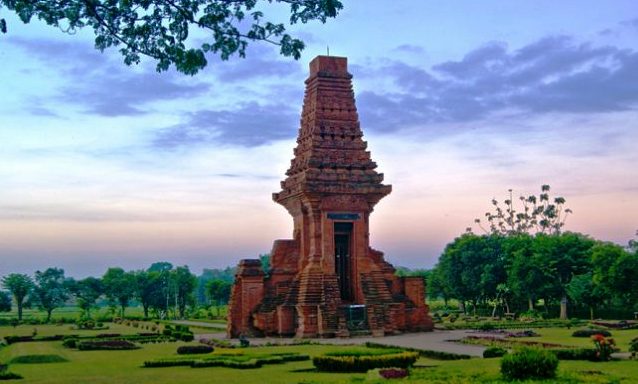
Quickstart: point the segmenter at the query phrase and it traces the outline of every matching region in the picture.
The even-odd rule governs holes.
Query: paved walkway
[[[467,330],[454,330],[450,331],[436,330],[432,332],[408,333],[399,335],[380,337],[365,336],[365,337],[318,339],[308,339],[314,342],[325,344],[350,345],[358,345],[370,342],[394,346],[438,351],[476,356],[481,356],[485,347],[476,345],[470,345],[451,342],[447,340],[457,340],[470,334]],[[297,339],[287,338],[249,338],[251,345],[263,345],[267,343],[285,345],[298,341]],[[196,335],[197,339],[227,339],[225,333],[212,333],[208,334],[200,334]],[[238,344],[237,339],[232,342]]]
[[[175,320],[170,323],[196,327],[205,328],[211,328],[226,329],[226,325],[221,323],[214,323],[197,321],[183,320]]]

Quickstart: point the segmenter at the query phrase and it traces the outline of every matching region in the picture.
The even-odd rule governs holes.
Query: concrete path
[[[347,338],[315,339],[307,339],[316,342],[324,344],[349,345],[360,345],[368,342],[372,342],[386,345],[444,352],[461,354],[465,354],[473,356],[481,356],[485,347],[483,346],[462,344],[449,341],[447,340],[458,340],[470,334],[477,335],[464,330],[454,330],[450,331],[436,330],[432,332],[408,333],[399,335],[380,337],[371,337],[371,336]],[[298,339],[286,338],[249,338],[251,345],[263,345],[267,343],[284,345],[293,343],[298,341]],[[225,333],[211,333],[209,334],[200,334],[196,335],[196,339],[213,339],[227,340]],[[232,340],[233,344],[238,344],[238,340]]]

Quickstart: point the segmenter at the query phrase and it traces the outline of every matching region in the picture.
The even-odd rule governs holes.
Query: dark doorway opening
[[[339,284],[339,288],[342,301],[351,302],[353,298],[351,279],[352,262],[351,258],[352,252],[352,223],[334,223],[334,230],[335,258],[335,272],[337,275]]]

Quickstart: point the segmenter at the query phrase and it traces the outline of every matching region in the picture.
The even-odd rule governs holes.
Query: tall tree
[[[184,0],[180,1],[162,0],[76,0],[54,1],[0,0],[0,11],[4,7],[16,13],[25,24],[34,17],[71,34],[82,28],[92,29],[95,35],[95,47],[102,51],[110,47],[118,47],[127,65],[139,63],[142,55],[155,59],[157,71],[165,71],[172,65],[181,72],[192,76],[207,65],[206,53],[211,53],[225,60],[236,54],[244,58],[248,42],[262,41],[278,45],[282,55],[298,59],[304,47],[304,42],[287,34],[283,23],[273,23],[265,18],[264,11],[273,8],[273,4],[284,3],[290,6],[290,24],[315,20],[323,22],[336,16],[342,5],[341,0]],[[206,32],[201,38],[193,39],[190,32],[192,28]],[[0,18],[0,31],[6,33],[8,28],[5,20]],[[192,44],[201,41],[201,45],[197,47]]]
[[[192,303],[194,298],[193,294],[197,283],[196,277],[190,272],[188,266],[177,267],[173,272],[172,277],[176,305],[179,312],[179,318],[185,318],[185,310],[187,305]]]
[[[63,306],[68,297],[69,292],[65,282],[64,270],[59,268],[47,268],[44,272],[36,271],[35,276],[35,285],[34,289],[35,297],[39,308],[47,312],[47,317],[46,321],[50,322],[53,310],[62,306]]]
[[[102,281],[105,295],[111,303],[117,303],[120,308],[120,316],[124,317],[126,308],[129,304],[130,300],[135,296],[136,290],[136,286],[135,275],[131,272],[126,272],[121,268],[109,268],[102,278]]]
[[[581,234],[567,232],[559,235],[554,235],[538,234],[535,239],[534,246],[535,257],[539,257],[543,262],[547,268],[547,272],[552,278],[555,283],[556,289],[560,297],[560,319],[567,319],[568,315],[567,311],[568,295],[567,288],[574,276],[586,273],[591,267],[591,250],[595,243],[593,239]]]
[[[11,292],[16,303],[18,311],[18,321],[22,321],[24,300],[30,294],[34,284],[31,278],[24,274],[12,273],[2,278],[2,284],[4,288]]]
[[[165,295],[163,290],[162,276],[161,272],[138,271],[134,273],[135,279],[135,295],[140,302],[143,308],[145,318],[149,318],[149,309],[155,306],[158,302],[166,304]]]
[[[211,301],[216,304],[217,310],[217,315],[220,316],[220,307],[228,303],[230,296],[232,285],[232,283],[219,279],[215,279],[209,281],[206,287],[207,289],[207,295]]]
[[[88,277],[78,281],[71,279],[67,279],[67,285],[77,300],[78,306],[84,311],[84,315],[89,319],[91,316],[91,309],[95,307],[98,299],[104,292],[104,288],[101,280],[94,277]]]

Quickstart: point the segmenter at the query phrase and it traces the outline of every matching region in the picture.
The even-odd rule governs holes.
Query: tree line
[[[638,242],[633,240],[625,247],[613,243],[600,241],[583,234],[562,231],[567,216],[572,211],[564,207],[565,199],[561,197],[551,199],[549,195],[550,187],[543,185],[539,196],[523,196],[519,198],[521,208],[516,208],[510,189],[510,196],[501,203],[494,199],[492,211],[486,212],[487,228],[478,218],[474,221],[485,233],[477,236],[469,227],[467,232],[447,245],[429,277],[430,294],[446,299],[457,299],[465,312],[470,307],[475,314],[478,307],[491,308],[493,316],[499,308],[507,313],[516,310],[535,311],[537,303],[542,301],[546,309],[551,304],[560,304],[560,318],[566,319],[568,304],[588,307],[592,318],[596,308],[621,308],[638,310]]]
[[[187,266],[174,266],[167,262],[156,262],[145,270],[127,271],[118,267],[109,268],[102,277],[87,277],[81,280],[66,276],[62,268],[49,268],[43,271],[36,271],[33,277],[25,274],[13,273],[5,276],[0,280],[3,288],[8,291],[0,291],[0,311],[10,311],[14,303],[17,309],[18,321],[22,321],[24,306],[35,306],[46,313],[46,322],[50,321],[54,310],[72,302],[82,310],[82,317],[90,318],[92,310],[96,308],[102,298],[120,316],[124,317],[128,308],[134,305],[142,308],[145,317],[165,318],[170,316],[184,318],[188,308],[213,304],[218,306],[227,304],[234,275],[234,269],[205,269],[203,274],[198,277],[191,273]]]

